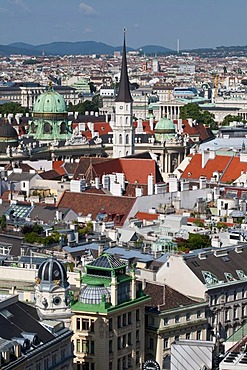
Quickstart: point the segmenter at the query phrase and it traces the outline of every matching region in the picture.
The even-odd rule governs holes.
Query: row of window
[[[129,333],[128,333],[118,337],[117,340],[117,350],[119,350],[123,348],[126,348],[127,346],[131,346],[132,344],[133,333],[131,332]],[[114,351],[113,344],[113,340],[110,340],[109,343],[109,353],[113,353]],[[135,340],[137,344],[140,340],[140,334],[139,330],[140,329],[136,330],[136,333]]]
[[[94,320],[90,319],[78,318],[76,318],[76,330],[82,331],[82,330],[94,332]]]
[[[226,291],[224,295],[225,299],[225,302],[234,301],[238,300],[239,299],[245,299],[246,297],[246,292],[244,288],[243,287],[241,291],[234,290],[233,292]],[[219,302],[220,295],[215,294],[210,297],[210,306],[218,304]]]
[[[163,349],[166,350],[170,348],[171,341],[171,338],[164,338],[163,343]],[[200,330],[196,332],[196,340],[202,340],[202,331]],[[154,349],[154,338],[149,338],[149,347],[150,349]],[[188,340],[192,339],[192,333],[186,333],[185,335],[185,339]],[[178,335],[174,337],[174,340],[177,341],[182,338]]]
[[[76,351],[79,353],[94,354],[95,352],[95,345],[94,341],[90,340],[78,339],[76,339]]]
[[[133,319],[133,314],[130,310],[130,312],[122,314],[117,317],[117,327],[118,329],[132,324],[134,317]],[[135,312],[135,318],[136,322],[140,321],[140,309],[137,309]],[[113,329],[113,318],[110,318],[109,321],[109,331],[112,331]]]
[[[124,370],[130,368],[132,368],[132,358],[131,354],[128,354],[128,355],[118,358],[117,363],[117,370]],[[139,351],[136,351],[135,358],[135,362],[137,366],[140,362],[140,355]],[[116,370],[113,366],[113,362],[110,362],[109,365],[109,370]]]
[[[168,325],[170,322],[171,324],[171,320],[174,320],[168,317],[165,317],[164,320],[164,325]],[[174,323],[178,323],[182,320],[181,319],[180,315],[175,315],[174,321],[176,322]],[[190,313],[186,313],[186,321],[190,321],[191,319],[192,313],[188,312]],[[202,316],[202,312],[201,310],[197,310],[196,315],[197,318],[201,318]]]
[[[44,362],[43,365],[45,366],[42,366],[42,362],[41,361],[37,363],[36,364],[36,370],[40,370],[42,369],[47,370],[52,367],[52,368],[56,366],[57,362],[59,361],[58,357],[57,352],[53,352],[51,356],[47,357],[44,358]],[[66,348],[62,348],[60,354],[61,358],[60,356],[61,361],[64,361],[66,357]]]

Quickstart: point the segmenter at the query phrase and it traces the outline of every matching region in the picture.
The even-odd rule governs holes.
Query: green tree
[[[241,116],[238,116],[228,115],[226,116],[225,116],[221,124],[223,126],[229,126],[231,122],[235,121],[238,122],[246,122],[246,120],[243,120]]]
[[[27,113],[29,112],[27,108],[23,108],[20,104],[13,102],[9,102],[11,103],[5,103],[1,105],[0,106],[0,114],[8,114],[13,113],[11,114],[22,113]]]
[[[189,103],[180,108],[180,118],[183,119],[187,119],[191,118],[199,123],[202,123],[209,127],[213,129],[217,128],[217,125],[214,119],[215,118],[213,114],[208,111],[203,111],[199,106],[197,103]]]
[[[180,239],[176,240],[178,247],[178,249],[183,251],[190,250],[205,248],[210,247],[211,245],[210,237],[207,235],[203,235],[199,234],[189,233],[189,237],[187,240],[183,239]]]

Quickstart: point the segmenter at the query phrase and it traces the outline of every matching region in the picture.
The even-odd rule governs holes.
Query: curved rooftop
[[[67,110],[65,101],[62,95],[61,95],[52,89],[54,88],[49,87],[47,91],[43,92],[41,95],[40,94],[34,104],[33,111],[34,114],[37,113],[67,113]]]

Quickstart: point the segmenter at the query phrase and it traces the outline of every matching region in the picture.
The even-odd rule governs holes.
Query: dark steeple
[[[118,102],[124,102],[129,103],[133,101],[133,100],[130,93],[129,85],[129,81],[127,67],[126,49],[125,40],[125,28],[124,30],[124,40],[123,49],[122,60],[121,75],[119,87],[119,91],[115,101]]]

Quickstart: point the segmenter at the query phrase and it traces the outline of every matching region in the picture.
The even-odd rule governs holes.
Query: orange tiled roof
[[[135,216],[135,218],[138,218],[140,220],[154,220],[158,219],[159,215],[157,214],[153,214],[145,212],[137,212]]]
[[[232,182],[240,176],[242,171],[247,171],[247,162],[240,162],[240,157],[218,156],[216,155],[214,159],[209,159],[203,169],[202,166],[202,154],[196,154],[191,157],[191,161],[185,169],[181,177],[181,178],[196,179],[200,179],[200,176],[205,176],[208,180],[212,178],[214,172],[217,171],[223,174],[221,181],[224,182]]]

